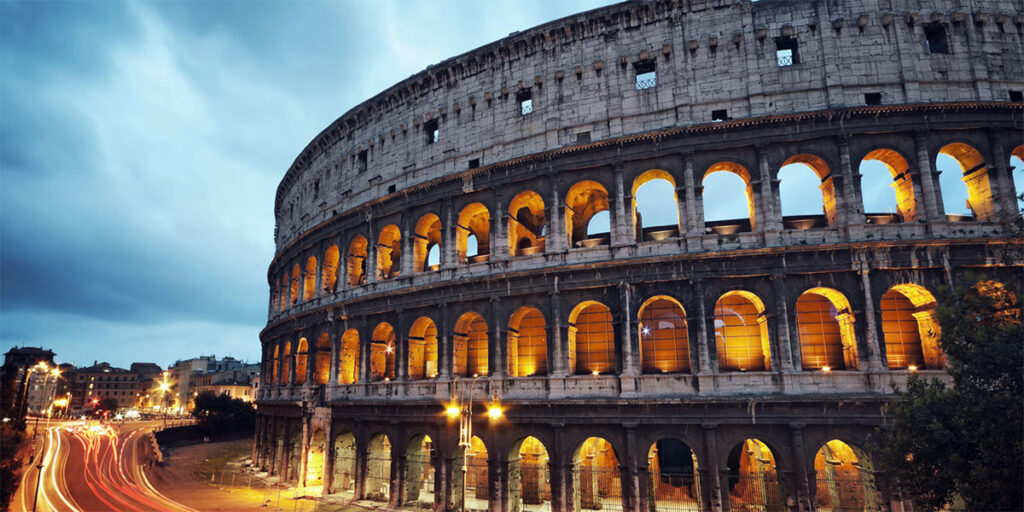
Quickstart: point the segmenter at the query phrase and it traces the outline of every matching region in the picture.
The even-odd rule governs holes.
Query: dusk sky
[[[0,2],[0,315],[0,348],[27,345],[54,349],[60,361],[89,366],[95,359],[126,367],[135,360],[166,364],[206,353],[259,361],[259,330],[265,325],[268,301],[267,268],[273,255],[273,204],[276,185],[296,156],[315,135],[351,107],[429,65],[537,24],[612,2],[559,0],[504,2],[172,2],[150,3],[84,2]],[[790,194],[814,196],[818,182],[784,181]],[[883,183],[875,211],[886,211],[893,192]],[[741,214],[720,213],[728,219],[746,215],[745,201],[731,201]],[[812,214],[821,212],[819,191],[817,201],[802,201]],[[964,204],[962,199],[947,197],[947,204]]]

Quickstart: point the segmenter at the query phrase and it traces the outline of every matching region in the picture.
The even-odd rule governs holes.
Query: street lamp
[[[452,419],[460,418],[459,431],[459,441],[458,446],[463,449],[462,487],[460,510],[465,512],[466,508],[467,480],[469,453],[473,436],[472,428],[473,410],[473,395],[476,382],[481,379],[491,380],[488,376],[480,375],[474,377],[470,384],[468,400],[460,405],[458,391],[458,375],[453,379],[453,392],[450,403],[446,406],[445,413]],[[488,418],[492,421],[499,421],[504,414],[495,390],[487,407]]]

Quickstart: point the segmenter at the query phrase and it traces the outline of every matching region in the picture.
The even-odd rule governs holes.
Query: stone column
[[[368,329],[367,320],[365,316],[359,318],[358,326],[360,351],[359,352],[359,367],[358,371],[359,377],[358,381],[363,384],[368,384],[371,382],[370,375],[371,334]]]
[[[338,320],[332,318],[329,329],[329,333],[331,350],[331,358],[329,368],[329,374],[326,397],[329,401],[332,397],[330,389],[338,383],[338,376],[340,352],[340,340],[345,330],[347,330],[347,319]]]
[[[489,478],[488,485],[489,507],[489,512],[508,512],[510,509],[510,485],[509,476],[512,462],[504,455],[493,455],[489,452],[488,457],[488,466]]]
[[[641,510],[640,492],[643,488],[640,484],[637,456],[636,435],[636,425],[625,425],[624,471],[621,477],[622,487],[622,500],[623,510]]]
[[[321,494],[326,495],[330,494],[333,487],[335,453],[334,452],[334,431],[333,418],[327,422],[325,433],[325,439],[326,445],[324,451],[324,457],[325,457],[323,469],[324,473],[322,477],[323,485]]]
[[[441,302],[438,306],[438,324],[437,324],[439,340],[438,355],[438,380],[445,381],[449,380],[452,376],[453,372],[453,345],[452,341],[453,337],[452,328],[450,324],[448,306],[447,302]]]
[[[712,423],[702,424],[706,455],[702,465],[707,469],[701,482],[702,490],[701,494],[703,502],[701,506],[706,510],[717,512],[728,509],[728,491],[723,491],[720,475],[724,472],[719,463],[717,433],[718,425]],[[725,468],[724,473],[728,474],[728,468]]]
[[[361,432],[356,432],[357,437],[355,444],[355,466],[354,499],[359,500],[365,499],[366,493],[366,480],[368,468],[367,457],[368,459],[368,442],[366,439],[365,427]],[[362,443],[359,442],[360,438],[364,440]]]
[[[793,340],[791,339],[788,310],[788,301],[787,288],[784,280],[785,276],[781,274],[773,274],[771,278],[774,294],[776,325],[776,343],[773,349],[779,355],[772,365],[780,369],[784,373],[789,373],[799,371],[798,364],[793,352]]]
[[[307,411],[307,402],[303,401],[303,408],[301,421],[302,431],[301,444],[298,448],[300,455],[298,477],[298,482],[300,486],[306,486],[308,456],[310,448],[310,435],[311,437],[310,425],[311,413]]]
[[[367,259],[365,267],[365,283],[368,284],[378,281],[379,279],[377,272],[377,242],[375,238],[374,240],[368,240],[367,245]]]
[[[313,298],[321,297],[323,295],[323,277],[324,259],[325,253],[324,244],[322,243],[317,244],[316,254],[317,260],[317,266],[314,271],[315,275],[314,293]]]
[[[622,359],[622,376],[634,377],[640,374],[640,357],[639,348],[634,338],[635,330],[635,324],[632,301],[632,286],[624,281],[620,281],[618,285],[619,293],[619,310],[620,316],[619,337],[621,341]]]
[[[415,240],[415,226],[409,209],[405,209],[402,213],[401,217],[400,230],[401,234],[400,245],[401,256],[400,257],[400,276],[408,278],[411,278],[415,272],[414,267],[416,241]],[[426,261],[426,256],[424,253],[424,265]]]
[[[932,221],[944,221],[944,210],[941,197],[938,191],[938,175],[931,159],[925,130],[914,131],[914,140],[918,169],[922,197],[918,204],[924,204],[923,213],[919,207],[918,216],[919,220]]]
[[[557,254],[566,252],[568,245],[564,218],[563,203],[560,196],[556,173],[553,169],[549,169],[548,176],[550,188],[550,205],[549,209],[550,213],[547,217],[547,221],[549,226],[545,241],[547,254]]]
[[[705,304],[706,300],[705,296],[706,292],[703,279],[693,280],[695,298],[697,302],[698,325],[697,348],[698,370],[698,374],[708,374],[715,373],[712,368],[710,354],[713,350],[717,351],[717,347],[711,348],[715,338],[713,313],[710,317],[707,313]],[[711,328],[709,333],[709,324],[710,322]]]
[[[498,379],[506,377],[507,372],[507,358],[503,351],[504,344],[502,336],[502,331],[503,320],[500,316],[500,298],[497,296],[490,296],[490,317],[492,336],[490,336],[488,342],[489,368],[491,377]]]
[[[395,308],[395,352],[396,380],[403,381],[408,381],[408,341],[409,327],[404,310],[400,308]]]
[[[456,253],[456,245],[455,236],[457,228],[457,217],[453,209],[451,200],[446,198],[442,203],[442,211],[441,215],[442,223],[442,241],[440,251],[440,268],[445,269],[457,267],[458,263]]]
[[[783,228],[781,200],[777,189],[779,180],[773,177],[773,173],[768,160],[767,143],[760,143],[755,146],[758,169],[756,176],[757,184],[753,183],[755,198],[755,204],[761,208],[755,208],[755,219],[751,219],[755,224],[755,230],[765,232],[777,232]]]
[[[316,344],[318,340],[320,328],[314,326],[311,330],[307,330],[304,337],[307,339],[307,352],[304,357],[306,358],[305,379],[305,386],[310,387],[314,385],[316,354]]]
[[[804,429],[806,425],[799,423],[792,423],[790,427],[792,446],[791,445],[792,452],[794,479],[796,486],[796,496],[799,504],[800,510],[812,510],[808,482],[808,477],[807,470],[804,458]]]
[[[684,207],[680,213],[683,226],[685,226],[685,236],[689,237],[703,235],[704,222],[704,218],[702,205],[698,204],[696,191],[694,186],[695,180],[692,151],[687,151],[680,154],[681,159],[684,163],[684,173],[683,178],[684,184],[682,188],[683,202]],[[685,211],[685,217],[682,216]]]
[[[568,349],[565,345],[567,340],[563,335],[561,312],[561,302],[560,295],[557,289],[549,294],[550,306],[551,314],[549,334],[549,370],[551,375],[557,377],[564,377],[571,373],[571,370],[567,369],[568,353]]]
[[[572,496],[572,470],[571,463],[566,462],[566,455],[563,425],[556,425],[554,429],[554,444],[553,449],[549,454],[549,467],[551,499],[551,508],[558,511],[569,510]]]
[[[508,223],[508,215],[505,208],[501,194],[498,189],[494,189],[494,210],[490,212],[491,228],[489,262],[503,261],[510,258],[507,235]]]
[[[614,200],[611,210],[612,219],[611,232],[611,243],[613,248],[634,244],[635,242],[631,227],[632,223],[629,216],[630,205],[627,205],[622,165],[617,163],[614,169],[614,198],[609,198]]]
[[[857,272],[860,274],[864,301],[864,311],[867,351],[866,357],[868,365],[868,370],[882,370],[884,367],[880,344],[878,326],[876,322],[873,295],[870,279],[870,263],[869,259],[865,254],[865,260],[860,261],[860,268]]]
[[[406,443],[399,439],[405,439],[405,436],[400,434],[395,436],[395,440],[391,446],[391,466],[389,492],[389,503],[392,508],[396,508],[401,506],[404,496],[404,487],[405,479],[403,478],[407,465],[407,460],[405,452]]]
[[[1012,170],[1009,165],[1009,155],[1005,151],[997,132],[993,129],[988,129],[987,133],[992,161],[988,162],[988,172],[992,197],[995,208],[995,220],[1000,220],[1007,215],[1014,215],[1017,211],[1017,203],[1012,178]]]
[[[861,225],[865,223],[863,207],[863,201],[857,191],[855,174],[852,165],[849,149],[849,136],[839,136],[838,144],[842,182],[836,191],[837,199],[836,209],[841,225]],[[843,203],[837,203],[841,195]]]

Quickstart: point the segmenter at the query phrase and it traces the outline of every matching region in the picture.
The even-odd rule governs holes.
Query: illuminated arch
[[[870,162],[877,162],[887,169],[891,177],[887,184],[895,191],[897,221],[908,222],[915,222],[918,217],[917,202],[914,191],[914,186],[907,160],[897,151],[889,149],[876,149],[865,155],[861,162],[860,170],[861,174],[866,176],[865,171],[865,165]],[[868,179],[862,180],[862,195],[865,202],[865,212],[868,216],[869,222],[872,222],[871,214],[878,214],[886,212],[873,212],[869,210],[866,201],[873,192],[870,185],[874,180]]]
[[[415,321],[410,329],[408,341],[408,376],[410,380],[431,379],[436,378],[438,371],[438,348],[437,329],[435,323],[429,317],[423,316]]]
[[[427,214],[420,218],[416,225],[414,241],[414,272],[423,272],[429,270],[437,270],[439,263],[435,264],[430,263],[428,255],[434,247],[440,247],[441,243],[441,231],[442,227],[441,222],[437,215],[433,214]]]
[[[1024,193],[1024,144],[1016,147],[1012,150],[1009,164],[1012,177],[1012,182],[1015,192],[1018,196],[1017,206],[1019,211],[1024,209],[1024,198],[1019,197]]]
[[[935,313],[936,301],[930,292],[921,285],[905,283],[893,286],[883,295],[881,301],[882,323],[887,361],[889,369],[907,369],[911,367],[932,369],[943,368],[945,361],[938,344],[940,329]]]
[[[633,182],[631,191],[633,223],[637,241],[643,241],[648,239],[659,240],[669,236],[678,236],[679,230],[678,198],[676,194],[676,184],[674,178],[669,172],[659,169],[650,169],[639,175]],[[666,216],[669,223],[665,225],[655,225],[651,219],[657,218],[654,214],[658,209],[671,211]],[[641,200],[637,195],[644,195],[649,190],[652,197]],[[658,190],[658,181],[662,182],[662,190]],[[645,224],[644,215],[646,211],[648,220]]]
[[[356,235],[350,243],[347,259],[347,281],[350,286],[357,286],[365,284],[366,276],[366,266],[368,242],[366,238],[361,235]]]
[[[577,375],[592,375],[614,373],[616,366],[616,350],[612,317],[608,307],[598,301],[584,301],[577,305],[571,312],[569,316],[568,339],[570,366]]]
[[[819,510],[853,511],[858,510],[877,510],[878,505],[877,492],[874,482],[873,466],[870,459],[863,450],[834,439],[821,446],[815,455],[814,466],[816,478],[816,495]]]
[[[523,306],[516,310],[511,316],[508,327],[508,372],[510,377],[524,377],[547,374],[546,322],[542,313],[536,308]]]
[[[778,475],[778,470],[774,455],[766,444],[756,439],[747,439],[732,449],[728,457],[728,488],[730,507],[734,510],[785,510],[785,492]]]
[[[643,373],[685,373],[690,371],[689,344],[685,310],[677,300],[668,296],[663,295],[650,298],[642,304],[639,310],[638,338],[640,343]]]
[[[388,322],[381,322],[373,331],[371,339],[370,366],[370,381],[379,381],[384,380],[389,381],[395,379],[395,333],[393,327]]]
[[[652,510],[670,511],[675,510],[701,510],[701,501],[698,460],[692,449],[684,442],[676,438],[669,437],[660,439],[651,445],[647,457],[650,485],[648,489],[650,503],[654,506]]]
[[[280,369],[281,365],[280,354],[280,345],[274,345],[272,373],[270,380],[270,384],[280,384]]]
[[[706,224],[718,234],[732,234],[736,232],[752,231],[757,229],[756,220],[756,211],[750,172],[743,166],[735,162],[723,161],[711,165],[705,172],[702,179],[704,213]],[[715,188],[704,184],[712,174],[723,172],[731,174],[740,178],[743,184],[748,207],[748,215],[747,222],[739,224],[732,222],[736,219],[716,219],[709,208],[713,203],[708,200],[707,196],[710,190],[715,196]]]
[[[540,195],[533,191],[526,191],[517,195],[511,202],[509,208],[508,231],[509,255],[516,256],[537,254],[545,252],[546,224],[544,206],[544,202]]]
[[[292,270],[292,274],[290,286],[290,290],[289,305],[297,305],[299,298],[299,291],[301,275],[301,269],[299,263],[294,263]]]
[[[467,450],[461,447],[457,448],[456,457],[453,462],[454,474],[459,475],[465,467],[465,501],[467,510],[487,510],[489,505],[488,451],[482,440],[474,435]],[[453,502],[460,503],[463,492],[463,482],[461,478],[451,478]],[[464,466],[464,454],[468,465]]]
[[[824,213],[828,225],[837,225],[837,213],[835,189],[831,170],[824,160],[813,154],[804,153],[790,157],[780,165],[779,177],[781,181],[783,172],[798,171],[799,167],[810,169],[819,180]],[[792,205],[796,199],[806,200],[806,198],[796,198],[785,200]],[[799,224],[792,227],[800,228]],[[786,208],[786,201],[782,206]]]
[[[314,429],[310,435],[309,444],[309,448],[306,459],[306,473],[304,485],[309,486],[321,486],[324,482],[324,473],[327,448],[327,441],[326,434],[323,429],[318,427]]]
[[[314,383],[318,385],[324,385],[329,383],[330,375],[331,347],[331,343],[330,336],[326,333],[321,333],[318,337],[315,347],[314,365]]]
[[[332,245],[326,250],[322,266],[322,290],[324,294],[332,294],[336,292],[337,288],[337,282],[340,259],[340,252],[337,245]]]
[[[358,382],[359,355],[360,347],[359,332],[355,329],[347,329],[342,336],[339,353],[338,384],[352,384]]]
[[[830,288],[818,287],[805,291],[796,301],[797,321],[801,351],[802,369],[807,370],[830,369],[856,369],[858,364],[857,353],[853,324],[855,320],[849,302],[841,292]]]
[[[546,448],[541,441],[534,437],[530,436],[514,444],[508,456],[510,469],[510,474],[520,474],[517,482],[509,479],[508,491],[509,501],[509,510],[518,510],[541,509],[550,505],[551,493],[549,482],[549,456]]]
[[[289,307],[289,281],[287,271],[285,274],[280,277],[279,282],[279,302],[278,300],[279,311],[282,311],[288,307]]]
[[[565,213],[566,235],[570,247],[580,247],[589,237],[587,228],[592,218],[599,213],[609,210],[608,193],[604,186],[595,181],[586,180],[576,183],[568,191],[565,202]],[[600,239],[595,239],[595,243],[601,241],[600,245],[608,245],[608,235]]]
[[[309,353],[308,348],[308,341],[305,337],[299,339],[295,356],[295,372],[293,382],[296,385],[301,385],[306,383],[308,360]]]
[[[291,342],[285,342],[284,349],[282,354],[283,364],[280,383],[286,386],[291,384],[291,370],[294,362],[294,358],[291,353],[292,347]]]
[[[749,370],[762,371],[771,369],[771,357],[767,324],[764,304],[757,295],[746,291],[731,291],[720,297],[715,306],[714,322],[719,371],[744,371]]]
[[[978,150],[968,144],[960,143],[952,143],[944,146],[939,150],[938,154],[950,157],[957,162],[962,174],[960,178],[966,187],[968,208],[973,214],[975,220],[984,221],[994,219],[994,205],[988,171],[984,158]],[[959,209],[960,205],[944,203],[947,211],[954,211]],[[944,180],[940,175],[940,180],[945,182],[947,186],[952,186],[952,182]]]
[[[384,227],[380,232],[376,249],[377,255],[377,274],[380,279],[384,280],[393,278],[400,275],[401,265],[400,261],[401,257],[401,233],[399,229],[396,225],[392,224]]]
[[[488,342],[487,325],[482,316],[474,312],[467,312],[460,316],[455,325],[454,340],[454,364],[455,374],[459,376],[470,377],[478,375],[488,375]]]
[[[489,254],[490,219],[488,210],[482,203],[472,203],[463,208],[459,214],[456,232],[456,250],[459,265],[474,262],[487,261]],[[470,251],[470,237],[475,241],[475,251]]]
[[[315,256],[310,256],[307,260],[304,273],[303,274],[303,301],[310,301],[315,295],[315,288],[317,269],[317,260]]]
[[[622,510],[623,501],[622,496],[621,473],[619,466],[619,459],[611,443],[600,437],[589,437],[576,448],[572,461],[572,483],[574,510]]]
[[[386,502],[390,501],[392,460],[391,454],[392,448],[390,440],[386,434],[378,433],[372,437],[366,448],[367,452],[366,458],[365,497],[369,501]]]
[[[432,439],[427,435],[417,435],[412,438],[406,447],[405,462],[404,484],[405,496],[401,496],[401,504],[415,504],[421,502],[434,503],[433,473],[434,469],[434,449]]]
[[[337,436],[334,442],[334,461],[333,465],[334,475],[332,482],[332,487],[328,492],[339,494],[349,498],[354,497],[356,480],[355,475],[357,452],[355,436],[350,431]]]

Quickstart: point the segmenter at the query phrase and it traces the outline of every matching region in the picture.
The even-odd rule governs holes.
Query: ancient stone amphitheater
[[[277,252],[268,270],[270,319],[261,335],[263,367],[255,464],[316,493],[389,502],[391,507],[492,510],[904,510],[897,484],[872,459],[876,429],[886,427],[883,404],[911,372],[945,376],[934,312],[936,290],[978,272],[1020,294],[1022,269],[1011,159],[1024,157],[1022,4],[1012,1],[892,1],[674,0],[617,4],[534,27],[430,67],[346,112],[305,147],[280,182],[275,202]],[[790,166],[813,173],[816,187],[800,201],[821,204],[820,215],[783,216],[780,169]],[[883,190],[896,206],[891,212],[866,211],[862,164],[884,167]],[[705,212],[723,201],[743,204],[744,219],[705,219]],[[733,193],[712,193],[710,182],[725,173],[738,184]],[[952,215],[944,198],[956,188],[967,200]],[[962,174],[937,170],[941,158],[953,158]],[[672,221],[644,221],[656,207]]]

